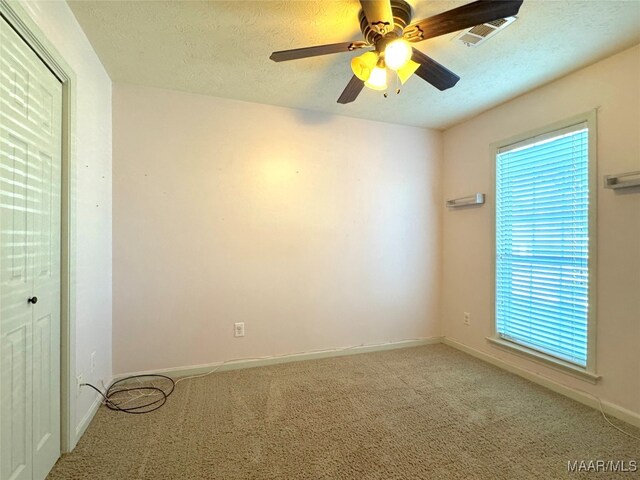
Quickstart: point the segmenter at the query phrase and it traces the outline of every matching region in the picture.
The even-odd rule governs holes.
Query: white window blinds
[[[588,128],[586,122],[578,125],[501,148],[496,159],[496,320],[498,336],[586,368],[587,350],[589,228]]]

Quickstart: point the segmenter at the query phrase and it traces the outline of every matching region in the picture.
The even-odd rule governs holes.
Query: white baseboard
[[[522,377],[597,410],[600,408],[598,398],[588,393],[564,385],[556,381],[460,343],[453,339],[445,337],[433,337],[427,338],[401,341],[372,345],[363,345],[318,351],[257,358],[242,359],[199,365],[187,366],[120,374],[114,376],[114,381],[131,375],[162,374],[172,377],[178,377],[204,374],[214,370],[219,372],[308,360],[342,356],[442,343],[457,349],[498,367]],[[605,413],[640,428],[640,414],[631,411],[607,401],[601,401],[602,407]],[[96,403],[78,426],[77,430],[79,439],[93,417],[100,403],[98,398]]]
[[[527,370],[521,367],[488,354],[467,346],[448,337],[444,337],[442,343],[457,349],[498,367],[520,376],[526,379],[595,409],[600,410],[598,398],[590,394],[561,384],[556,381],[542,375]],[[630,424],[640,428],[640,414],[631,411],[606,401],[601,401],[602,408],[606,414],[617,418]]]
[[[85,432],[99,408],[102,403],[102,397],[96,395],[96,398],[91,406],[82,419],[76,427],[73,448],[75,447]]]
[[[343,356],[395,349],[406,348],[441,343],[444,337],[431,337],[427,338],[397,341],[371,345],[362,345],[309,352],[298,353],[256,358],[239,359],[207,364],[169,368],[120,374],[114,375],[114,381],[133,375],[161,374],[173,377],[178,377],[204,374],[213,370],[218,372],[257,367],[284,363]]]

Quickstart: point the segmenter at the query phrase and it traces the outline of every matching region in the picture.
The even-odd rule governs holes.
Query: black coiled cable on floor
[[[105,393],[93,385],[86,383],[80,385],[90,387],[100,394],[103,398],[103,403],[111,410],[132,414],[143,414],[152,412],[162,407],[173,392],[175,388],[175,381],[171,378],[167,376],[158,374],[150,374],[146,375],[135,375],[123,378],[116,381],[111,384]],[[118,402],[118,396],[129,395],[136,392],[144,392],[148,394],[155,391],[159,396],[159,398],[144,404],[127,407],[121,407],[123,401]],[[148,386],[144,385],[138,386],[125,386],[117,387],[120,383],[135,379],[141,379],[143,378],[148,379],[159,378],[164,379],[169,381],[171,385],[167,391],[155,386]],[[140,398],[147,396],[156,396],[154,395],[141,395]]]

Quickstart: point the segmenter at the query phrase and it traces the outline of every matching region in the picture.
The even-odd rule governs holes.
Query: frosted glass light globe
[[[371,74],[368,79],[365,83],[365,86],[375,90],[383,90],[387,88],[387,74],[385,68],[381,68],[376,66],[371,72]]]
[[[396,70],[402,67],[406,62],[410,60],[412,53],[412,49],[408,42],[402,39],[397,39],[387,45],[384,54],[384,59],[386,66],[393,70]]]

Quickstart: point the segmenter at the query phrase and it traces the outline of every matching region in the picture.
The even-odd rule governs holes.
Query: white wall
[[[20,3],[75,73],[77,80],[75,134],[75,154],[76,230],[75,235],[76,267],[75,277],[76,301],[71,307],[75,312],[76,374],[82,374],[84,380],[99,385],[100,379],[109,384],[112,377],[112,288],[111,267],[112,251],[111,218],[112,214],[111,189],[112,128],[111,123],[111,81],[68,6],[65,2],[32,1]],[[75,424],[79,426],[88,413],[96,397],[95,393],[85,387],[75,402]],[[90,369],[90,354],[96,352],[96,370],[92,373]]]
[[[114,372],[119,373],[203,364],[234,358],[299,352],[438,335],[440,184],[441,134],[421,129],[116,83],[114,91]],[[246,322],[246,337],[233,336],[233,322]]]
[[[511,101],[452,128],[444,132],[444,198],[454,197],[476,192],[493,191],[492,158],[489,151],[490,144],[597,108],[597,172],[597,371],[603,377],[595,386],[502,350],[488,343],[485,338],[492,333],[492,218],[495,200],[490,197],[483,208],[443,212],[443,279],[442,312],[444,334],[467,346],[544,375],[567,386],[588,392],[625,409],[640,414],[640,245],[640,191],[625,193],[602,189],[602,175],[640,170],[640,46],[636,46]],[[463,325],[463,310],[472,313],[472,326]]]

